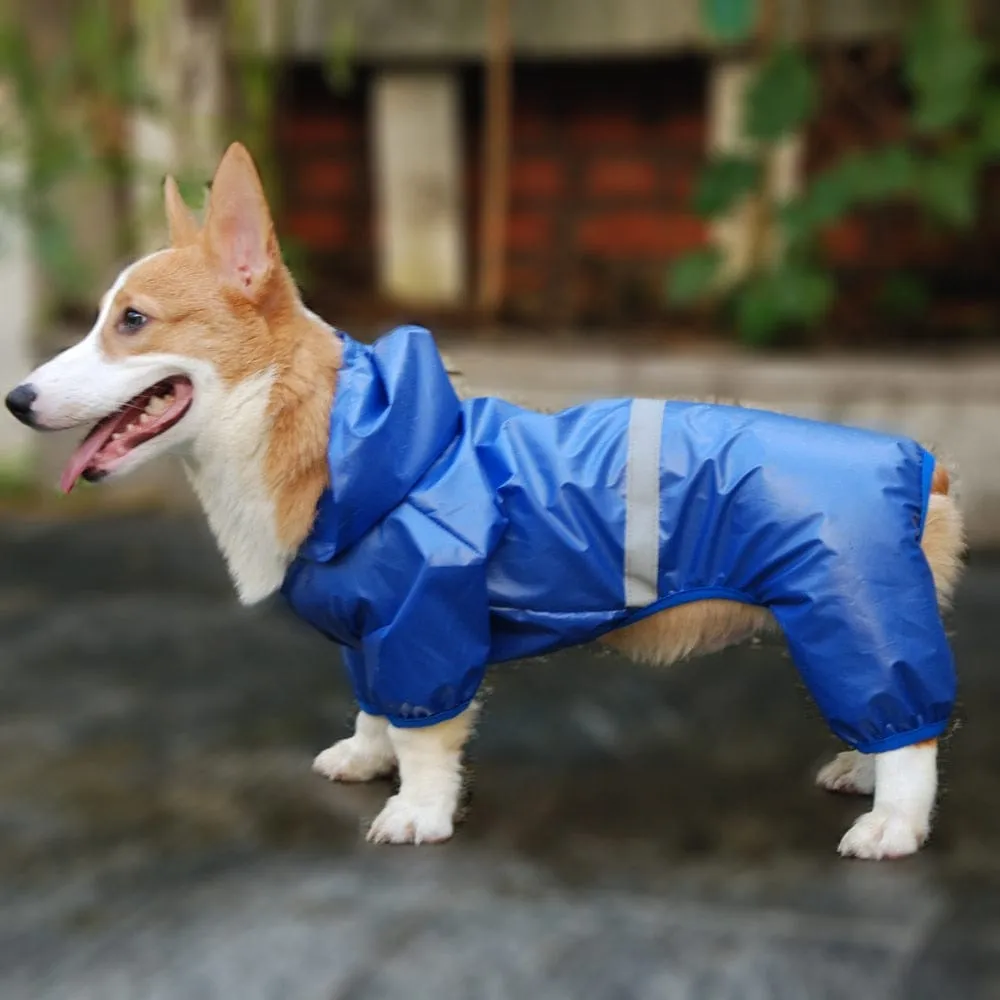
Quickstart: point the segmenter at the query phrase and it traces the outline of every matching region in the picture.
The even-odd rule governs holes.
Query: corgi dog
[[[126,267],[106,293],[93,328],[81,341],[36,369],[7,395],[7,408],[23,423],[40,430],[91,427],[62,474],[61,487],[123,475],[168,452],[180,456],[243,603],[253,604],[283,589],[298,612],[344,644],[361,706],[352,734],[317,755],[314,770],[334,781],[366,781],[399,770],[400,786],[371,825],[368,839],[381,843],[438,843],[451,837],[461,790],[463,749],[473,726],[482,663],[538,651],[544,630],[563,629],[548,647],[597,638],[633,658],[665,665],[779,627],[830,725],[853,746],[818,771],[821,788],[875,798],[839,842],[840,854],[873,860],[915,853],[928,837],[937,788],[937,741],[952,706],[951,665],[938,610],[949,602],[962,568],[963,524],[945,469],[913,443],[749,410],[645,401],[608,401],[562,416],[531,414],[494,399],[456,403],[427,337],[410,330],[384,348],[355,344],[306,308],[282,260],[266,198],[250,154],[237,143],[224,154],[213,181],[203,225],[189,211],[171,178],[164,183],[170,245]],[[404,582],[416,605],[398,600],[380,625],[359,638],[339,631],[363,613],[350,588],[364,589],[369,614],[394,573],[410,573],[408,559],[418,568]],[[444,673],[452,657],[463,671],[458,679],[427,680],[416,665],[420,657]],[[566,615],[544,612],[563,589],[582,607]],[[394,690],[380,693],[370,657],[381,655]],[[594,562],[594,590],[574,596],[582,577],[583,558]],[[535,594],[536,609],[515,609],[517,587]],[[383,406],[405,414],[383,438]],[[436,422],[426,434],[411,431],[428,411]],[[593,592],[620,604],[606,614]],[[870,500],[855,501],[869,477]],[[589,543],[574,536],[586,519]],[[430,695],[409,694],[426,682]]]

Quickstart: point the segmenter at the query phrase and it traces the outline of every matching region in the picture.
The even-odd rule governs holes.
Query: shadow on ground
[[[944,793],[933,843],[918,859],[877,865],[837,860],[834,845],[864,803],[822,794],[810,784],[813,768],[836,750],[779,645],[752,646],[657,673],[587,648],[496,671],[473,755],[469,818],[449,846],[416,849],[367,846],[362,833],[391,786],[335,787],[309,774],[312,754],[346,732],[351,710],[336,651],[276,606],[252,610],[237,607],[209,538],[196,520],[136,517],[68,525],[0,524],[0,996],[5,1000],[163,1000],[565,998],[899,998],[1000,996],[1000,814],[993,802],[1000,761],[1000,670],[996,670],[1000,564],[975,559],[952,617],[964,699],[944,754]]]

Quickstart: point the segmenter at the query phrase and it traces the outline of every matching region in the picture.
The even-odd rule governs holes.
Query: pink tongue
[[[117,416],[102,423],[86,438],[82,442],[73,453],[60,478],[60,489],[67,494],[72,490],[81,475],[92,463],[95,456],[107,443],[120,426],[128,422],[129,414],[124,411]]]

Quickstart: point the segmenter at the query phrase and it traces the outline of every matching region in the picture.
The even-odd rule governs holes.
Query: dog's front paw
[[[407,844],[440,843],[449,839],[453,832],[453,814],[451,808],[446,805],[413,802],[398,794],[390,798],[381,812],[372,823],[367,836],[368,841],[374,843]]]
[[[925,841],[928,833],[927,829],[916,824],[913,819],[898,809],[881,808],[862,815],[847,832],[841,840],[838,850],[842,856],[876,860],[899,858],[915,853]]]
[[[391,773],[395,766],[395,758],[390,754],[372,751],[371,741],[361,740],[355,736],[340,741],[323,751],[314,759],[312,767],[315,772],[333,781],[350,782],[362,782],[371,780]]]
[[[849,794],[870,795],[874,792],[875,782],[875,774],[874,757],[854,751],[847,751],[838,754],[834,759],[820,769],[816,776],[816,784],[829,791]]]

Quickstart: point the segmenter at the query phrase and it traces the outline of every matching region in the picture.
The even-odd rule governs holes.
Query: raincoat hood
[[[370,346],[338,333],[343,342],[342,363],[331,414],[328,453],[330,485],[321,498],[312,532],[300,551],[306,558],[325,563],[351,546],[403,500],[458,433],[462,409],[429,331],[417,326],[400,327]]]

